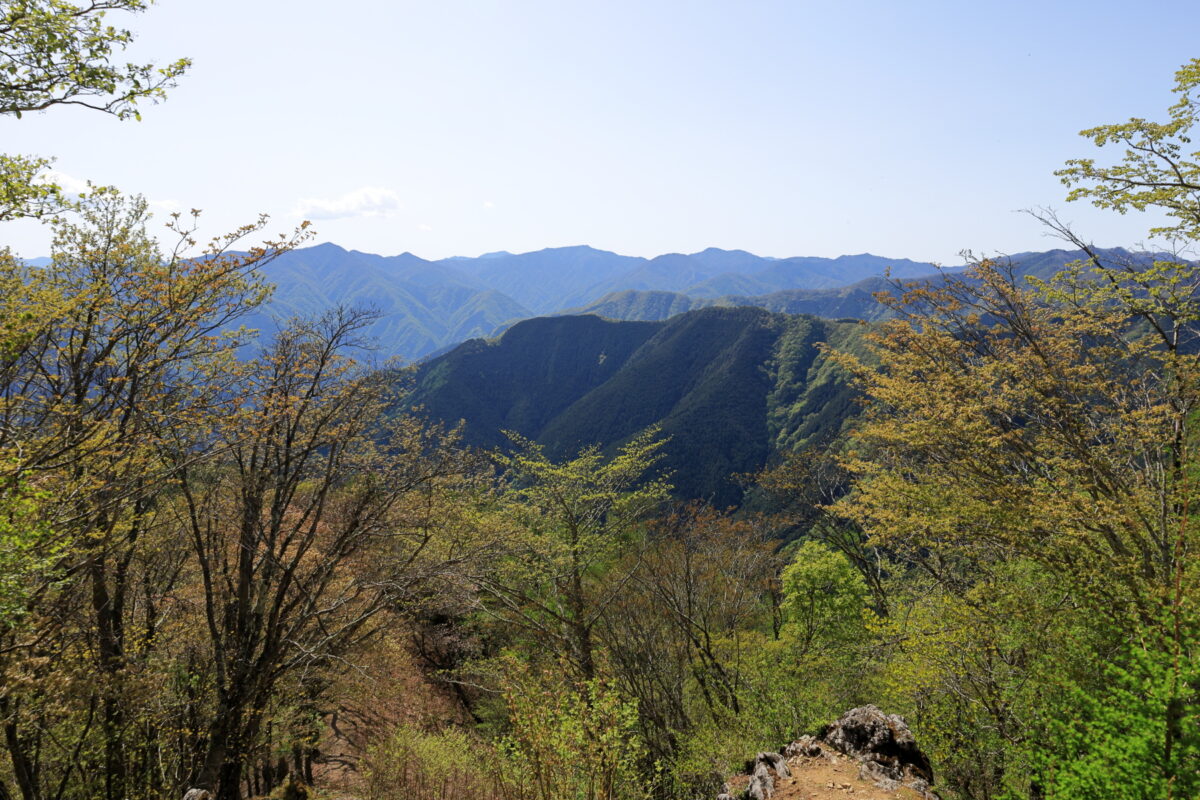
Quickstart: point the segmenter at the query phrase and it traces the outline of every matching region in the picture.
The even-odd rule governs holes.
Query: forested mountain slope
[[[838,288],[809,290],[801,289],[784,290],[756,296],[730,295],[715,298],[697,297],[675,292],[627,290],[611,293],[588,305],[562,312],[566,314],[594,314],[612,319],[629,320],[661,320],[696,308],[751,306],[781,313],[806,314],[832,319],[851,318],[869,321],[887,316],[887,309],[874,298],[876,292],[893,290],[892,284],[884,277],[871,277],[848,286]]]
[[[743,307],[698,309],[660,322],[620,322],[587,315],[540,318],[520,322],[495,341],[472,340],[420,367],[408,402],[429,417],[452,424],[464,419],[467,442],[484,447],[503,446],[507,429],[542,443],[552,457],[565,457],[592,443],[615,448],[654,423],[671,439],[665,448],[665,467],[673,472],[677,496],[710,498],[722,506],[737,503],[741,493],[734,475],[756,471],[779,449],[800,447],[834,435],[856,408],[844,375],[818,348],[823,342],[845,350],[858,348],[864,325]]]

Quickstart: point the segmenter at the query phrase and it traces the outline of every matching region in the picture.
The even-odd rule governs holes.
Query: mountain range
[[[809,314],[831,319],[876,320],[891,313],[874,298],[878,292],[895,290],[895,281],[938,280],[935,264],[863,254],[827,258],[809,257],[769,258],[742,251],[711,248],[692,254],[667,254],[652,258],[630,257],[585,246],[553,248],[522,254],[495,252],[472,258],[456,257],[432,261],[408,253],[384,256],[323,244],[284,253],[264,267],[265,278],[276,287],[270,302],[242,322],[269,335],[280,323],[294,316],[312,317],[338,305],[372,309],[379,316],[363,334],[374,344],[379,361],[391,358],[412,362],[440,354],[469,339],[494,337],[518,321],[540,316],[588,313],[621,320],[660,320],[698,308],[752,306],[775,312]],[[1039,253],[1022,253],[1009,257],[1020,274],[1047,277],[1081,255],[1079,251],[1053,250]],[[1149,258],[1119,250],[1103,251],[1118,257]],[[30,266],[49,266],[51,259],[31,259]]]
[[[596,314],[614,319],[659,320],[697,308],[753,306],[776,312],[811,314],[827,318],[879,319],[889,313],[873,296],[894,287],[893,280],[937,279],[938,267],[929,263],[864,254],[825,258],[810,257],[768,258],[742,251],[711,248],[693,254],[667,254],[652,258],[625,256],[585,246],[553,248],[522,254],[496,252],[473,258],[458,257],[429,261],[409,253],[387,257],[324,244],[285,253],[265,267],[265,277],[277,287],[271,303],[246,322],[269,333],[282,318],[318,314],[336,304],[373,308],[380,316],[365,334],[376,343],[379,357],[415,361],[443,352],[468,339],[495,336],[520,319],[559,314]],[[1010,257],[1020,274],[1047,277],[1081,255],[1078,251],[1053,250],[1039,253],[1021,253]]]
[[[653,289],[630,289],[608,293],[569,312],[518,321],[497,337],[473,339],[424,360],[413,374],[404,405],[431,419],[453,426],[462,423],[465,442],[481,448],[506,447],[508,430],[538,442],[553,459],[567,458],[593,443],[610,451],[651,425],[658,425],[667,439],[663,466],[670,471],[678,498],[703,498],[720,506],[737,505],[743,497],[739,475],[754,474],[778,455],[832,440],[857,412],[856,392],[829,352],[863,353],[865,332],[889,311],[874,295],[897,288],[892,279],[872,276],[843,287],[780,290],[758,295],[702,295],[707,279],[681,292]],[[1012,257],[1016,275],[1047,278],[1081,254],[1060,250]],[[680,258],[654,260],[662,278],[673,273],[685,282],[699,273]],[[1151,256],[1109,250],[1107,257],[1149,264]],[[941,281],[941,274],[924,274],[915,280]]]
[[[271,304],[246,322],[249,326],[271,331],[282,318],[319,313],[335,305],[369,306],[379,313],[379,320],[365,332],[376,341],[380,356],[416,360],[471,338],[492,336],[516,321],[575,308],[588,309],[623,291],[680,294],[689,309],[706,305],[758,305],[785,311],[800,308],[823,315],[841,288],[890,272],[899,279],[929,275],[936,268],[931,264],[864,254],[830,259],[810,257],[768,258],[737,250],[710,249],[689,255],[669,254],[648,259],[621,255],[584,246],[547,249],[524,254],[492,253],[475,258],[458,257],[429,262],[409,253],[387,257],[324,244],[283,254],[264,269],[266,279],[277,286]],[[870,297],[866,288],[842,305],[861,312]],[[780,293],[801,293],[794,301],[757,299]],[[622,312],[627,316],[650,302],[639,299]]]

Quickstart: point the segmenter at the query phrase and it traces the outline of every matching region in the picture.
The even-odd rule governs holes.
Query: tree
[[[1090,199],[1097,207],[1123,213],[1156,209],[1165,212],[1174,223],[1150,229],[1150,235],[1184,243],[1200,241],[1200,150],[1191,150],[1190,132],[1200,119],[1200,98],[1194,96],[1200,88],[1200,58],[1191,60],[1177,71],[1174,91],[1180,98],[1169,110],[1170,122],[1160,123],[1134,118],[1125,123],[1099,126],[1080,132],[1097,146],[1124,145],[1126,149],[1120,164],[1100,165],[1092,158],[1072,159],[1056,173],[1071,190],[1068,200]]]
[[[642,477],[661,457],[657,429],[649,429],[622,446],[613,458],[607,460],[598,447],[586,447],[577,457],[559,464],[550,461],[537,444],[511,433],[516,452],[496,455],[510,484],[501,499],[500,518],[509,531],[491,566],[473,577],[485,599],[485,611],[529,631],[544,648],[565,659],[583,682],[597,677],[594,629],[631,577],[632,571],[610,572],[642,522],[665,501],[669,486],[661,476]]]
[[[866,601],[867,591],[866,584],[847,558],[815,541],[810,540],[803,543],[796,551],[790,564],[784,569],[782,577],[784,629],[794,641],[799,653],[804,654],[813,651],[845,649],[863,638],[867,608]]]
[[[0,620],[0,727],[17,791],[26,800],[160,797],[201,781],[224,798],[237,798],[247,765],[292,717],[312,719],[322,707],[330,668],[376,632],[380,614],[410,607],[428,591],[427,580],[468,555],[445,546],[447,496],[471,477],[476,462],[453,444],[452,437],[387,413],[395,374],[358,367],[346,354],[368,316],[342,310],[313,322],[294,321],[258,358],[242,358],[250,333],[236,327],[238,318],[268,296],[256,268],[307,236],[303,227],[292,237],[239,253],[232,249],[258,225],[215,240],[198,255],[189,249],[194,233],[176,218],[179,245],[166,253],[145,233],[145,204],[105,190],[81,204],[83,222],[57,221],[52,270],[1,260],[0,281],[11,291],[0,299],[0,317],[12,332],[0,362],[0,489],[6,512],[0,540],[20,542],[1,557],[0,608],[15,610]]]
[[[115,64],[112,57],[132,43],[133,33],[107,24],[106,15],[112,11],[138,13],[145,11],[153,0],[7,0],[0,8],[0,114],[21,117],[23,113],[61,106],[77,106],[114,115],[119,118],[139,117],[138,102],[161,100],[191,63],[184,58],[161,68],[148,64]],[[59,188],[50,182],[38,182],[38,177],[51,162],[44,158],[0,154],[0,221],[27,216],[39,216],[59,206]]]
[[[199,420],[212,418],[223,386],[214,376],[234,371],[236,347],[245,339],[229,330],[238,317],[264,300],[267,292],[255,269],[304,238],[305,232],[236,254],[232,248],[262,226],[250,226],[210,242],[199,254],[190,251],[194,231],[176,218],[177,247],[167,254],[145,233],[145,201],[105,191],[79,205],[80,219],[56,221],[52,269],[30,268],[13,259],[4,260],[1,280],[9,290],[0,302],[0,315],[10,332],[0,370],[0,499],[23,512],[15,537],[35,569],[23,571],[20,616],[0,619],[1,716],[7,730],[6,745],[22,795],[28,800],[67,790],[78,753],[99,736],[102,786],[89,787],[97,796],[126,797],[131,790],[133,756],[129,737],[145,708],[133,702],[132,674],[146,675],[161,625],[171,612],[160,604],[179,582],[179,550],[165,545],[162,495],[179,475],[159,454],[164,443]],[[53,676],[63,700],[49,716],[43,683],[26,681],[48,657],[62,665]],[[196,461],[208,455],[194,440],[188,454]],[[67,699],[77,690],[80,715]]]
[[[193,784],[212,788],[220,800],[238,800],[245,767],[283,681],[328,669],[375,632],[374,622],[381,613],[410,601],[422,581],[446,568],[448,558],[437,541],[439,505],[429,498],[471,470],[473,462],[449,437],[404,417],[386,420],[389,375],[360,368],[344,353],[370,315],[336,310],[313,323],[294,323],[258,358],[246,365],[237,390],[229,392],[219,419],[203,419],[215,457],[197,465],[188,435],[165,449],[179,479],[181,531],[190,545],[200,587],[215,703],[207,718],[203,760]]]
[[[518,775],[519,791],[527,784],[531,800],[557,800],[568,796],[584,800],[647,800],[653,782],[637,769],[644,763],[645,747],[638,730],[636,704],[605,682],[594,678],[573,686],[559,670],[530,671],[515,663],[505,673],[503,691],[511,727],[498,743],[511,775]]]
[[[1167,242],[1170,253],[1114,259],[1083,241],[1053,215],[1043,215],[1051,227],[1081,247],[1086,258],[1049,281],[1023,281],[1011,265],[982,260],[964,277],[949,276],[888,299],[899,317],[873,335],[878,367],[841,357],[855,371],[869,399],[869,414],[844,462],[858,478],[853,492],[833,506],[908,570],[904,618],[888,626],[901,662],[922,664],[911,688],[919,713],[962,726],[964,706],[1002,743],[1000,755],[969,755],[969,737],[944,737],[943,758],[963,766],[958,788],[973,795],[990,796],[1001,787],[1039,797],[1058,763],[1085,758],[1079,746],[1109,753],[1100,724],[1093,740],[1055,736],[1048,720],[1080,711],[1067,700],[1075,690],[1093,698],[1086,717],[1104,724],[1095,704],[1129,704],[1128,688],[1097,680],[1096,665],[1111,661],[1124,675],[1145,675],[1144,664],[1157,665],[1153,698],[1141,722],[1158,733],[1124,732],[1133,741],[1156,741],[1158,750],[1140,766],[1167,787],[1200,712],[1194,682],[1183,667],[1196,659],[1194,599],[1200,586],[1194,555],[1200,543],[1194,523],[1200,371],[1195,338],[1200,329],[1198,268],[1178,256],[1198,241],[1197,154],[1187,152],[1198,109],[1191,95],[1200,83],[1200,60],[1179,70],[1171,123],[1137,121],[1083,131],[1099,146],[1121,141],[1127,148],[1122,164],[1102,167],[1091,159],[1074,160],[1060,174],[1079,197],[1116,211],[1160,209],[1175,222],[1150,231]],[[1039,749],[1051,755],[1049,767],[1028,756]],[[1113,797],[1122,779],[1116,769],[1108,777]],[[1041,683],[1045,697],[1030,697],[1026,687]]]
[[[598,633],[606,648],[607,664],[615,682],[628,696],[636,699],[640,724],[652,757],[664,766],[676,763],[689,733],[700,724],[726,725],[729,718],[742,713],[748,687],[744,672],[751,648],[746,642],[757,628],[768,627],[771,614],[770,595],[779,569],[775,543],[755,520],[734,518],[698,504],[690,504],[652,522],[646,544],[625,556],[629,565],[619,570],[634,576],[603,616]]]
[[[1058,713],[1051,716],[1047,725],[1056,745],[1038,754],[1047,797],[1065,800],[1157,800],[1161,798],[1194,798],[1200,795],[1200,715],[1197,711],[1197,689],[1200,685],[1200,667],[1195,652],[1181,653],[1174,646],[1135,638],[1113,662],[1100,666],[1105,682],[1103,691],[1090,691],[1079,685],[1070,686]],[[1188,631],[1188,638],[1195,642],[1198,632]]]
[[[756,484],[766,491],[781,507],[776,513],[793,531],[790,535],[818,541],[843,555],[859,572],[871,592],[874,609],[879,615],[886,615],[888,609],[885,559],[880,549],[869,544],[862,531],[844,518],[830,512],[830,507],[851,489],[851,476],[839,459],[839,453],[845,449],[847,436],[843,434],[819,446],[785,454],[781,461],[765,469],[756,476]]]

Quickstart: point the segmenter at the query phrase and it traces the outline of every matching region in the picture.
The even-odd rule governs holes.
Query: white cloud
[[[483,208],[487,209],[491,209],[495,207],[495,204],[489,200],[485,200],[483,203]]]
[[[432,228],[429,224],[422,223],[418,225],[418,229],[424,232],[432,231]]]
[[[52,169],[42,173],[41,177],[44,182],[57,184],[66,195],[75,195],[86,194],[91,190],[87,181],[68,174],[61,171]]]
[[[162,212],[169,215],[169,214],[183,211],[183,206],[179,201],[174,199],[167,198],[165,199],[153,200],[149,201],[149,205],[152,210]]]
[[[364,186],[335,198],[301,198],[293,214],[309,219],[324,220],[358,217],[385,217],[395,215],[402,207],[399,195],[392,190],[380,187]]]

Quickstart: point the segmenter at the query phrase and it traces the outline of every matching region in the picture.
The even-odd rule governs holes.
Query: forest
[[[782,427],[764,468],[736,476],[752,502],[729,506],[673,494],[677,464],[706,458],[706,447],[672,451],[674,417],[585,446],[552,448],[512,428],[493,446],[472,446],[461,427],[413,412],[414,370],[377,362],[362,335],[372,312],[337,306],[263,336],[243,324],[271,297],[263,267],[309,239],[309,225],[272,237],[265,219],[210,237],[199,212],[173,215],[163,234],[151,228],[146,200],[106,186],[76,196],[44,179],[45,157],[0,156],[0,221],[40,218],[54,230],[50,264],[34,265],[6,248],[0,258],[0,800],[339,798],[362,800],[680,800],[713,797],[755,752],[772,751],[865,703],[903,716],[931,761],[939,796],[964,800],[1200,798],[1200,489],[1200,264],[1200,156],[1190,138],[1200,116],[1200,58],[1180,67],[1164,122],[1135,119],[1082,131],[1097,153],[1067,162],[1058,173],[1073,199],[1114,212],[1159,211],[1152,252],[1114,258],[1047,211],[1039,220],[1084,257],[1052,277],[1022,277],[1004,260],[974,259],[968,270],[878,294],[889,317],[807,346],[806,366],[855,388],[855,412],[802,438],[803,418]],[[190,65],[115,65],[132,36],[102,13],[144,11],[143,0],[15,0],[0,4],[0,115],[77,105],[126,119],[173,88]],[[745,311],[788,348],[818,323]],[[573,424],[600,419],[633,387],[616,386]],[[686,346],[639,375],[666,381]],[[689,424],[738,427],[709,406]],[[776,373],[775,393],[802,385],[798,376]]]

